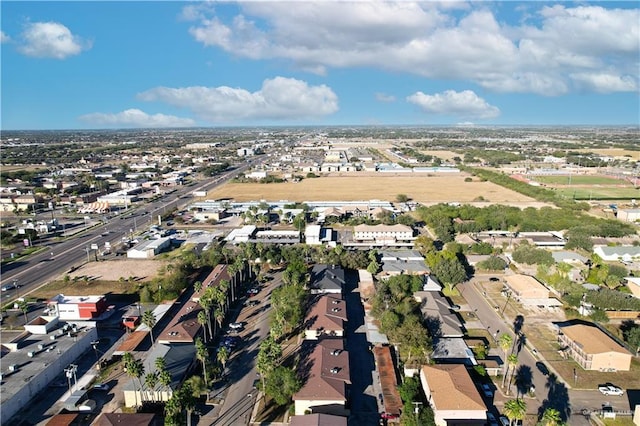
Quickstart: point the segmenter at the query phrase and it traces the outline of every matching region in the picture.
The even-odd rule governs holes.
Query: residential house
[[[403,274],[422,275],[429,274],[430,270],[426,264],[424,258],[419,251],[406,249],[404,250],[383,250],[380,252],[382,265],[380,275],[385,276],[390,276]]]
[[[179,311],[171,320],[165,329],[160,332],[156,339],[158,343],[166,344],[179,343],[188,343],[193,344],[202,331],[202,326],[198,321],[198,313],[203,310],[199,303],[189,300],[184,303]]]
[[[583,322],[571,322],[567,324],[557,324],[560,332],[558,336],[558,340],[565,345],[565,351],[579,364],[586,370],[604,371],[608,372],[623,371],[629,371],[632,357],[631,353],[593,323]]]
[[[327,295],[316,295],[311,303],[309,311],[304,321],[305,339],[314,340],[329,336],[334,337],[344,337],[344,324],[347,320],[346,304],[340,295]]]
[[[399,224],[393,225],[370,225],[362,224],[354,227],[353,236],[354,243],[364,243],[372,245],[381,246],[407,245],[412,247],[414,238],[412,228],[408,226]]]
[[[414,295],[417,301],[421,303],[420,308],[426,325],[429,330],[431,336],[438,337],[463,337],[465,333],[462,323],[458,316],[451,310],[452,307],[448,300],[439,292],[424,292],[416,292]]]
[[[308,286],[311,294],[342,293],[345,282],[346,284],[344,271],[340,266],[323,264],[317,264],[312,267],[310,277],[310,281]]]
[[[311,414],[320,413],[347,416],[350,410],[346,407],[347,403],[348,388],[350,384],[349,356],[344,347],[342,339],[323,339],[314,342],[306,341],[301,347],[303,358],[299,365],[300,375],[306,379],[300,390],[293,397],[295,408],[295,415]]]
[[[430,356],[437,364],[463,364],[469,366],[477,365],[477,361],[473,352],[462,337],[435,337],[433,344],[434,349]]]
[[[625,277],[627,287],[630,291],[633,296],[637,298],[640,298],[640,277]]]
[[[583,265],[587,263],[589,259],[583,256],[578,253],[571,251],[553,251],[551,253],[553,258],[556,263],[564,262],[570,264],[581,264]]]
[[[423,366],[419,373],[424,392],[434,414],[434,421],[437,426],[468,425],[485,426],[487,407],[472,380],[465,365],[433,365]]]
[[[561,302],[556,299],[549,297],[550,293],[549,289],[541,283],[535,278],[531,276],[520,274],[513,275],[505,275],[504,282],[510,291],[512,296],[521,304],[526,306],[534,305],[552,307],[550,306],[561,306]]]

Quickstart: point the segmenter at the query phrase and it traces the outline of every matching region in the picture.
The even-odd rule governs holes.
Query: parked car
[[[390,420],[393,419],[398,419],[399,417],[399,415],[397,414],[384,412],[380,414],[380,415],[382,419]]]
[[[482,384],[481,387],[484,395],[489,398],[493,397],[493,391],[490,385],[488,384]]]
[[[608,384],[604,384],[606,385],[601,385],[597,388],[603,395],[614,396],[620,396],[624,394],[624,391],[619,387],[614,385]]]
[[[254,299],[250,300],[247,300],[245,303],[246,306],[256,306],[260,304],[261,303],[260,300]]]
[[[104,391],[108,391],[110,388],[108,384],[104,383],[98,383],[93,386],[94,391],[95,390]]]
[[[229,327],[234,330],[239,330],[243,328],[244,326],[242,322],[232,322],[234,323],[230,323]]]
[[[461,310],[461,306],[456,304],[455,304],[451,306],[451,310],[454,311],[459,311]]]
[[[254,287],[254,288],[249,289],[247,292],[248,295],[255,295],[259,293],[259,289]]]
[[[537,364],[536,365],[537,369],[544,375],[546,376],[549,375],[549,370],[548,368],[543,362],[539,361],[535,363]]]
[[[503,426],[508,426],[510,425],[510,421],[509,420],[506,416],[503,415],[499,417],[500,424]]]
[[[494,414],[490,412],[487,412],[487,419],[489,426],[499,426],[499,424]]]

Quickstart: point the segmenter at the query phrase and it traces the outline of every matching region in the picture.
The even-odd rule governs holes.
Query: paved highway
[[[47,250],[27,257],[7,266],[3,272],[0,284],[4,285],[16,281],[21,288],[2,293],[4,303],[9,300],[26,294],[67,272],[70,268],[79,266],[88,261],[87,248],[96,243],[102,250],[105,242],[109,242],[113,245],[121,241],[122,237],[130,235],[130,230],[144,227],[152,221],[157,219],[158,215],[176,208],[180,208],[187,204],[183,196],[194,191],[207,191],[223,184],[245,171],[255,163],[262,162],[260,158],[244,164],[230,171],[205,181],[196,185],[179,187],[174,193],[167,195],[156,201],[134,207],[128,210],[123,210],[120,215],[112,217],[100,225],[85,232],[81,232],[62,241],[47,245]],[[89,257],[91,261],[95,260],[95,252],[90,250]],[[144,210],[149,214],[141,214]],[[105,230],[110,232],[105,235]]]

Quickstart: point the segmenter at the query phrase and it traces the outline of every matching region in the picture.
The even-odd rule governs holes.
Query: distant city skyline
[[[607,126],[640,124],[640,11],[637,2],[395,2],[327,0],[323,1],[183,2],[33,2],[1,1],[1,130],[26,130],[265,126],[361,126],[372,125],[445,126],[458,125],[501,126],[568,125]]]

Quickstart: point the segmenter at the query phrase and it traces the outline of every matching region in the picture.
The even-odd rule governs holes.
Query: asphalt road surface
[[[110,218],[99,226],[69,237],[62,241],[49,244],[43,252],[20,259],[3,268],[0,285],[16,282],[21,288],[1,293],[3,303],[26,294],[67,272],[74,266],[78,266],[88,261],[95,261],[96,250],[90,250],[91,244],[97,244],[100,249],[104,247],[105,242],[110,242],[114,246],[125,236],[130,236],[132,230],[146,226],[151,222],[157,220],[157,216],[173,209],[181,207],[189,203],[182,196],[194,191],[207,191],[224,183],[243,172],[254,164],[263,160],[256,159],[237,168],[197,185],[180,187],[175,192],[150,203],[140,205],[124,211],[119,215]],[[144,210],[149,213],[143,215]]]

